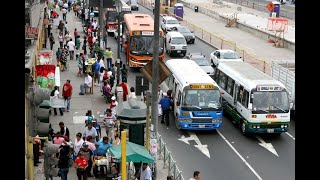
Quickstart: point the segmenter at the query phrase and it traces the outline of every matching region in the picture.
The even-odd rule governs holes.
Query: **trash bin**
[[[195,6],[194,8],[195,12],[198,12],[198,6]]]
[[[270,17],[272,17],[272,13],[276,13],[276,17],[279,17],[280,13],[280,2],[276,1],[271,2],[274,4],[274,8],[271,12],[270,10]]]
[[[183,18],[183,12],[184,14],[183,4],[181,3],[176,3],[174,6],[174,12],[175,16],[180,17],[178,20],[181,18],[182,20]]]

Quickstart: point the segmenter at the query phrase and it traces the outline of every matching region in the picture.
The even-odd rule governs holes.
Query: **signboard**
[[[116,1],[117,0],[103,0],[103,8],[113,8]],[[100,0],[89,0],[89,7],[100,7]]]
[[[38,28],[34,27],[25,27],[25,39],[29,39],[36,40],[38,39]]]
[[[266,7],[270,12],[274,9],[275,5],[271,2],[269,2],[266,6]]]
[[[42,88],[46,88],[53,89],[53,88],[55,84],[55,72],[56,68],[55,65],[38,65],[34,67],[36,68],[36,84],[38,85]]]
[[[142,33],[140,34],[145,35],[154,35],[154,32],[152,31],[142,31]]]
[[[280,91],[283,89],[279,86],[274,86],[270,85],[272,86],[265,85],[263,86],[257,86],[257,91]]]
[[[212,84],[191,84],[190,87],[190,89],[213,89],[214,87],[214,85]]]
[[[162,60],[159,60],[159,84],[161,83],[168,77],[172,74],[168,68]],[[144,76],[145,77],[150,81],[152,81],[152,65],[153,60],[152,60],[148,62],[144,67],[140,69],[140,71]]]

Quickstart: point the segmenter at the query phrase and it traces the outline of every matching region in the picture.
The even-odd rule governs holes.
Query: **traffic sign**
[[[274,9],[275,5],[271,2],[267,4],[266,9],[267,7],[270,12]]]

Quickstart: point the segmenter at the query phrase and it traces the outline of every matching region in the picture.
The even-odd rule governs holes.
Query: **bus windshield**
[[[185,90],[183,94],[182,101],[182,108],[185,109],[187,108],[189,110],[199,110],[206,109],[204,110],[213,109],[215,110],[221,108],[221,102],[220,93],[218,89],[199,89],[195,90]]]
[[[134,36],[131,38],[130,49],[132,54],[139,55],[152,55],[153,53],[154,40],[153,36]],[[162,54],[163,52],[163,39],[161,36],[159,39],[159,53]]]
[[[118,15],[116,11],[109,11],[108,13],[108,17],[107,21],[110,22],[116,22]]]
[[[287,92],[283,91],[276,91],[278,92],[272,91],[265,91],[261,92],[253,92],[253,98],[252,105],[253,111],[262,111],[265,113],[285,113],[289,112],[290,104],[289,106],[289,101],[288,97]]]

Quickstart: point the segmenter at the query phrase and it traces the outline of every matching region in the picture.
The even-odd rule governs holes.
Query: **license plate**
[[[267,129],[267,133],[274,133],[274,129]]]
[[[199,125],[199,128],[205,128],[205,125]]]
[[[181,51],[177,51],[177,53],[181,53]]]

